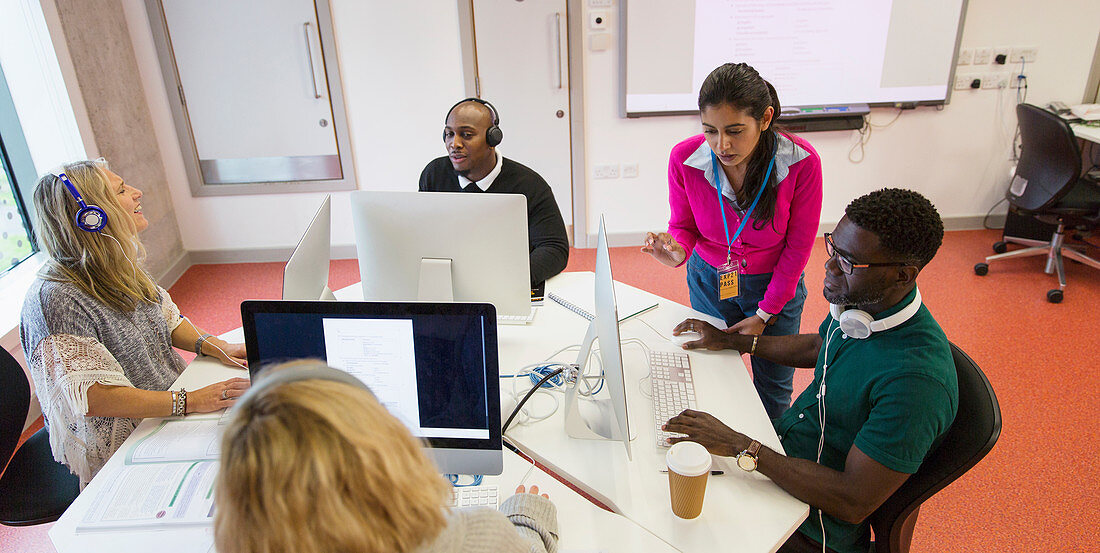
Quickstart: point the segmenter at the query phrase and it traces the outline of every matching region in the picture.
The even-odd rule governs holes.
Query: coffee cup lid
[[[704,446],[698,443],[689,441],[683,441],[672,445],[666,454],[666,463],[669,469],[683,476],[696,476],[701,475],[709,471],[711,467],[711,456]]]

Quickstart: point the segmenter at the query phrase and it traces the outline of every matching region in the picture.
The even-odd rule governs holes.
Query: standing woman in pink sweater
[[[725,320],[731,332],[754,335],[797,335],[806,292],[802,276],[818,231],[822,201],[822,179],[820,157],[804,139],[775,129],[775,122],[781,110],[775,88],[746,63],[722,65],[710,73],[701,85],[698,102],[703,133],[683,140],[671,150],[668,173],[671,214],[668,232],[648,233],[642,250],[670,268],[685,264],[692,308]],[[775,419],[790,405],[794,369],[752,357],[753,382],[769,416]]]

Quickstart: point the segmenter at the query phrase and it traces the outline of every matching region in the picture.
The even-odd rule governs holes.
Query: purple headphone
[[[107,224],[107,215],[103,209],[98,206],[86,204],[78,190],[69,179],[64,172],[58,171],[55,175],[66,187],[70,193],[78,203],[80,207],[75,217],[75,222],[78,228],[88,232],[100,232]]]

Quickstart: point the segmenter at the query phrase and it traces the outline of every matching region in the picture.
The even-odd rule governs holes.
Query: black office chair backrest
[[[875,536],[875,553],[896,553],[908,550],[913,521],[907,521],[923,502],[955,480],[975,465],[992,449],[1000,434],[1002,421],[998,402],[989,381],[972,359],[953,343],[950,345],[958,377],[959,399],[957,414],[953,423],[938,446],[925,460],[917,471],[882,505],[869,517]]]
[[[0,346],[0,471],[1,473],[16,449],[23,429],[30,403],[30,389],[26,375],[21,367],[12,355],[5,349]]]
[[[1020,129],[1021,151],[1014,178],[1005,196],[1012,205],[1030,212],[1038,212],[1060,201],[1079,180],[1081,168],[1081,156],[1076,137],[1067,122],[1053,113],[1030,104],[1018,104],[1016,110]]]

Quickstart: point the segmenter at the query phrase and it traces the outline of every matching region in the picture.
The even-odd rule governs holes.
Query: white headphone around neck
[[[830,304],[830,312],[833,318],[837,320],[843,333],[848,337],[858,339],[868,338],[872,333],[884,331],[904,323],[917,313],[921,305],[922,301],[919,289],[915,289],[915,297],[908,305],[893,315],[877,321],[872,315],[864,311],[856,309],[847,309],[843,306],[835,304]]]

